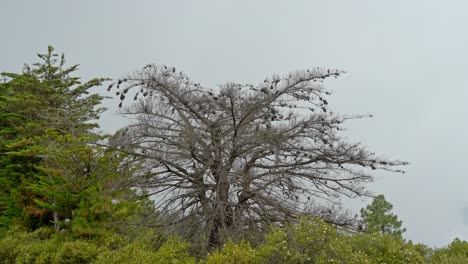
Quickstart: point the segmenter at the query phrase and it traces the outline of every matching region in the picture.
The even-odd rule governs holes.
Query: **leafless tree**
[[[274,222],[284,222],[301,216],[307,203],[318,199],[334,202],[342,195],[353,197],[367,194],[363,184],[372,181],[371,170],[379,169],[401,172],[397,167],[406,163],[376,156],[358,144],[349,143],[341,136],[342,125],[346,120],[365,117],[341,115],[331,112],[325,97],[330,94],[323,85],[324,78],[341,76],[342,71],[316,68],[309,70],[296,71],[282,77],[274,75],[258,85],[227,83],[214,90],[208,89],[192,81],[173,67],[148,65],[141,70],[109,86],[108,90],[114,89],[120,98],[124,114],[133,118],[134,122],[124,129],[122,150],[131,154],[143,164],[141,171],[135,177],[136,186],[150,190],[157,200],[158,207],[168,220],[168,225],[179,223],[192,223],[192,227],[205,234],[211,246],[220,245],[223,235],[245,229],[261,230]],[[126,97],[133,97],[134,102],[128,105]]]

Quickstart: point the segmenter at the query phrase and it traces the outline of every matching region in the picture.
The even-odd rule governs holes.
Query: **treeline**
[[[325,97],[330,94],[321,83],[326,78],[339,76],[341,71],[316,69],[294,72],[283,78],[275,75],[258,86],[231,83],[221,86],[219,91],[207,90],[171,67],[147,65],[141,72],[116,81],[98,77],[84,83],[74,75],[79,65],[66,66],[65,57],[57,55],[50,46],[45,54],[39,54],[40,62],[26,66],[21,73],[3,73],[0,85],[0,263],[461,263],[468,262],[468,243],[456,240],[446,248],[437,250],[403,240],[402,222],[391,212],[392,206],[380,195],[356,217],[333,207],[315,206],[326,201],[337,201],[341,195],[354,196],[368,194],[361,185],[373,179],[366,170],[382,169],[401,172],[397,167],[407,163],[380,158],[359,145],[346,142],[339,134],[343,122],[360,116],[341,116],[332,112]],[[119,98],[123,113],[133,117],[134,122],[111,135],[98,132],[97,120],[106,109],[102,107],[103,94],[92,94],[91,89],[104,85]]]

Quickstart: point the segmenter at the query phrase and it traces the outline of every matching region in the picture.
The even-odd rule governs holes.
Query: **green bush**
[[[133,243],[123,247],[113,250],[106,249],[99,254],[96,259],[95,264],[118,264],[133,263],[137,260],[141,264],[146,264],[155,263],[155,254],[149,247],[139,243]]]
[[[206,264],[248,264],[259,263],[256,251],[252,248],[250,244],[244,241],[238,244],[235,244],[230,241],[224,245],[222,249],[209,254],[206,260]]]
[[[414,244],[414,248],[424,259],[428,260],[433,254],[433,249],[427,245],[418,243],[416,244]],[[411,243],[411,242],[412,241],[408,242]]]
[[[195,258],[190,256],[187,251],[190,246],[190,244],[186,242],[183,242],[176,238],[171,238],[163,244],[156,253],[155,256],[158,263],[165,264],[174,263],[172,264],[179,263],[183,264],[186,263],[188,264],[196,262]]]
[[[95,260],[98,254],[98,249],[95,244],[91,243],[93,241],[78,240],[74,241],[68,241],[63,244],[58,251],[54,259],[53,264],[71,264],[86,263],[90,263]]]
[[[104,248],[104,251],[98,255],[95,264],[116,264],[120,263],[124,264],[129,263],[135,263],[135,261],[142,264],[158,263],[163,264],[174,264],[178,263],[185,264],[196,263],[196,259],[192,257],[186,252],[190,244],[183,242],[176,238],[171,238],[161,245],[159,249],[155,250],[149,242],[144,239],[132,243],[114,250],[108,248]]]
[[[56,246],[53,240],[49,239],[52,232],[49,228],[41,228],[33,232],[28,233],[17,228],[13,228],[6,233],[4,237],[0,241],[0,263],[50,263],[50,260],[54,257]]]
[[[10,263],[14,263],[17,255],[19,254],[18,248],[21,244],[25,242],[24,236],[25,233],[14,230],[10,230],[6,234],[0,242],[0,259],[1,263],[5,263],[6,264]]]
[[[115,250],[119,248],[123,247],[129,244],[129,242],[128,238],[120,235],[114,234],[110,234],[108,235],[104,235],[98,239],[96,241],[97,245],[103,250]]]
[[[371,263],[363,252],[354,251],[342,234],[339,234],[335,228],[318,219],[306,219],[301,220],[299,224],[289,225],[284,228],[275,227],[266,237],[266,242],[258,247],[259,262],[264,263],[364,263]]]
[[[361,252],[367,255],[372,260],[371,263],[403,264],[410,263],[425,263],[425,258],[421,253],[419,248],[410,243],[406,243],[399,238],[389,235],[384,235],[377,233],[371,234],[356,234],[348,237],[349,243],[355,252]]]
[[[31,243],[23,243],[17,246],[18,253],[15,259],[15,263],[20,264],[47,264],[52,263],[55,257],[56,252],[58,245],[55,240],[49,239],[50,240],[39,241],[35,241]]]

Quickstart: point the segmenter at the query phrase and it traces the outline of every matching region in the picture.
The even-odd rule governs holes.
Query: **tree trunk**
[[[53,216],[53,220],[54,230],[57,232],[61,230],[59,230],[60,228],[59,223],[59,219],[57,211],[54,211],[52,212]],[[53,204],[54,206],[55,204],[55,200]]]
[[[232,226],[232,209],[229,204],[229,191],[230,187],[228,179],[228,173],[223,173],[215,172],[215,177],[218,181],[217,182],[217,189],[216,187],[217,197],[214,207],[214,217],[212,225],[210,229],[209,236],[209,244],[210,248],[216,247],[221,245],[222,241],[221,242],[220,231],[228,229]]]

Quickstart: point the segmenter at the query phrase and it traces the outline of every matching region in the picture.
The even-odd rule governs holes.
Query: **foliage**
[[[57,241],[52,240],[36,241],[38,240],[32,242],[19,245],[17,249],[19,253],[15,259],[15,263],[22,263],[48,264],[53,263],[55,257],[55,253],[58,246]]]
[[[154,201],[150,199],[148,193],[144,192],[140,192],[135,189],[128,189],[121,192],[120,195],[121,200],[120,200],[114,205],[115,211],[113,217],[127,223],[136,223],[140,220],[150,218],[156,218],[155,214],[158,214],[155,208]]]
[[[85,191],[81,193],[82,196],[79,203],[77,208],[73,211],[74,215],[72,222],[72,230],[74,234],[90,237],[99,233],[102,226],[105,221],[109,218],[112,213],[112,205],[110,199],[102,196],[101,187],[98,185],[89,188]]]
[[[51,232],[50,228],[41,228],[29,233],[22,231],[17,228],[15,228],[8,231],[0,241],[0,263],[36,263],[51,263],[55,253],[55,251],[59,244],[54,240],[50,238]]]
[[[196,262],[195,259],[188,254],[187,251],[189,247],[189,244],[185,242],[181,242],[178,238],[171,238],[163,244],[158,250],[155,255],[155,259],[162,264],[168,263],[166,264],[173,263],[179,263],[183,264],[184,263],[190,264]]]
[[[393,264],[416,263],[424,263],[425,259],[416,246],[411,243],[407,243],[399,238],[391,235],[376,233],[370,233],[368,234],[358,234],[348,237],[348,242],[355,251],[364,253],[372,261],[369,263],[384,263]]]
[[[99,240],[90,240],[76,239],[58,234],[51,237],[51,229],[40,229],[29,233],[18,230],[10,230],[5,237],[0,240],[0,263],[52,263],[56,264],[67,263],[132,263],[136,260],[140,263],[178,263],[196,263],[195,258],[190,256],[187,252],[189,245],[174,237],[168,239],[163,243],[158,245],[153,243],[153,236],[144,236],[136,240],[131,242],[123,237],[116,235],[111,235],[103,237]]]
[[[95,263],[103,264],[126,263],[131,263],[138,259],[138,263],[157,263],[166,264],[185,263],[189,264],[197,261],[187,253],[188,244],[175,238],[171,238],[164,243],[156,250],[149,244],[144,241],[136,241],[132,243],[114,250],[108,250],[101,252],[97,258]]]
[[[258,248],[262,263],[370,263],[367,256],[357,251],[353,251],[352,247],[348,244],[343,234],[340,234],[334,227],[315,218],[311,219],[305,219],[301,220],[298,224],[288,225],[284,228],[276,227],[266,236],[266,242]]]
[[[248,243],[243,241],[235,245],[232,241],[228,241],[221,249],[214,252],[208,255],[206,261],[207,264],[247,264],[260,263],[257,255],[257,251]]]
[[[106,79],[95,79],[82,84],[78,78],[71,75],[77,70],[78,64],[65,69],[64,55],[59,59],[53,48],[49,46],[48,53],[38,55],[43,62],[25,67],[22,74],[4,73],[2,75],[11,79],[0,85],[0,114],[8,118],[1,122],[5,124],[0,130],[0,147],[3,152],[0,161],[4,166],[0,167],[0,227],[6,229],[14,223],[24,226],[31,230],[44,226],[53,225],[56,231],[64,229],[76,236],[91,237],[103,233],[103,225],[109,222],[114,209],[113,200],[119,200],[121,194],[128,192],[127,185],[132,173],[131,165],[126,160],[126,155],[98,145],[106,139],[92,130],[98,126],[94,122],[105,109],[99,106],[104,96],[90,93],[90,89],[101,84]]]
[[[464,259],[463,263],[468,261],[468,243],[467,241],[463,241],[457,238],[451,243],[447,246],[447,247],[435,250],[431,258],[432,263],[452,263],[450,262],[451,260],[453,264],[454,263],[453,261],[460,259]]]
[[[69,264],[86,263],[90,263],[96,258],[98,254],[98,250],[95,244],[89,241],[83,240],[77,240],[75,241],[68,241],[63,244],[58,251],[53,261],[54,264]]]
[[[343,263],[376,264],[385,263],[389,264],[418,263],[440,264],[445,263],[465,263],[468,259],[467,252],[467,242],[456,239],[448,247],[435,250],[433,255],[427,254],[430,250],[425,246],[411,243],[394,236],[375,233],[351,233],[340,230],[316,218],[304,218],[295,224],[289,224],[283,227],[277,226],[272,227],[262,243],[252,246],[249,242],[241,241],[236,243],[229,241],[220,248],[205,256],[199,256],[198,262],[194,256],[189,253],[189,243],[185,242],[174,236],[164,237],[159,233],[142,228],[140,236],[130,239],[124,235],[117,235],[112,232],[105,233],[91,240],[77,239],[65,233],[54,233],[52,228],[40,228],[33,232],[27,232],[17,229],[11,229],[0,241],[0,263],[95,263],[99,264],[116,263],[134,263],[136,259],[139,263],[199,263],[215,264],[244,263]]]
[[[146,264],[155,263],[155,253],[149,247],[142,244],[133,243],[118,249],[114,250],[108,250],[101,252],[94,263],[99,264],[104,264],[131,263],[138,259],[138,263]]]
[[[446,255],[441,255],[436,258],[433,258],[427,263],[432,264],[455,264],[468,263],[468,257],[464,255],[450,255],[452,256]]]
[[[53,223],[57,226],[58,215],[63,208],[59,208],[69,197],[73,202],[73,195],[68,190],[64,192],[65,198],[57,201],[57,194],[64,190],[62,183],[67,180],[61,174],[70,166],[76,165],[71,158],[59,164],[55,155],[58,151],[54,147],[58,146],[63,137],[79,141],[84,137],[93,137],[92,129],[98,125],[91,122],[98,119],[104,108],[98,106],[104,97],[97,94],[90,94],[90,89],[101,84],[105,79],[96,78],[82,84],[78,78],[71,75],[77,70],[78,64],[65,68],[65,59],[63,55],[59,58],[54,52],[54,48],[49,46],[47,54],[38,54],[41,62],[26,66],[21,74],[11,73],[0,74],[9,81],[0,84],[0,114],[2,118],[0,130],[0,148],[1,152],[0,165],[0,182],[2,186],[0,190],[0,227],[7,228],[14,223],[20,224],[32,230]],[[81,146],[86,148],[84,139]],[[39,190],[41,183],[43,188]]]
[[[361,214],[363,227],[365,232],[370,233],[376,233],[387,234],[395,236],[401,238],[402,234],[407,230],[405,228],[401,228],[402,224],[402,221],[399,221],[397,216],[390,212],[392,211],[393,205],[385,200],[384,195],[379,195],[374,198],[372,203],[365,208],[361,208]]]

